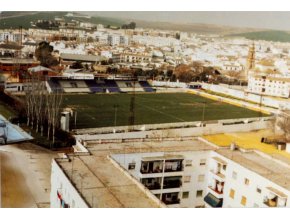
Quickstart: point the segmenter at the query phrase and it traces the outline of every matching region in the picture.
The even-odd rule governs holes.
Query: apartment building
[[[276,159],[260,151],[239,149],[234,146],[227,148],[220,148],[201,139],[195,139],[190,141],[136,142],[111,143],[101,144],[93,142],[78,140],[73,153],[53,160],[52,165],[51,186],[51,207],[191,207],[286,207],[290,207],[290,185],[289,160]]]
[[[278,97],[289,98],[290,94],[290,78],[288,77],[284,77],[264,76],[255,75],[253,76],[249,76],[248,79],[248,86],[247,91],[252,93],[256,93],[261,95],[265,95]]]
[[[0,42],[15,42],[19,43],[21,39],[21,34],[19,32],[7,31],[2,31],[4,32],[0,32]]]
[[[152,36],[132,35],[132,41],[136,43],[143,44],[143,45],[159,47],[169,46],[173,46],[180,45],[180,41],[175,38],[168,37]]]
[[[144,53],[114,53],[116,54],[112,54],[112,57],[113,63],[144,63],[142,62],[150,63],[152,58],[152,56],[148,54]]]

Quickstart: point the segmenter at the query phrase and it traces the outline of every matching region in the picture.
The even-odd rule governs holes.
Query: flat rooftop
[[[238,150],[231,151],[230,149],[220,149],[216,151],[216,152],[248,169],[264,177],[280,186],[286,188],[284,189],[290,190],[290,166],[288,167],[282,165],[270,159],[265,158],[253,151],[251,152],[242,152]]]
[[[211,142],[221,147],[230,147],[230,143],[234,143],[239,147],[244,149],[253,150],[257,150],[269,155],[270,155],[275,158],[287,163],[288,164],[290,164],[290,153],[288,153],[284,150],[278,150],[274,145],[263,143],[261,142],[261,138],[264,137],[269,137],[274,135],[274,133],[269,129],[267,130],[263,130],[248,132],[225,133],[223,134],[216,134],[204,136],[203,138],[210,142]]]
[[[195,139],[185,141],[137,142],[99,144],[93,141],[88,141],[86,148],[92,155],[83,155],[69,154],[70,161],[64,161],[64,159],[55,159],[75,187],[90,207],[94,207],[117,208],[121,207],[130,208],[138,208],[161,207],[160,202],[153,196],[144,192],[134,181],[133,177],[128,176],[129,174],[125,173],[116,166],[110,159],[110,155],[115,154],[146,153],[161,152],[165,152],[173,157],[180,157],[181,152],[210,151],[214,151],[229,159],[283,187],[290,191],[290,158],[282,156],[274,156],[279,154],[272,153],[269,157],[285,162],[287,164],[281,164],[274,160],[260,155],[255,151],[259,144],[247,144],[247,139],[250,142],[257,142],[257,137],[263,133],[259,133],[254,139],[252,133],[236,133],[228,134],[245,141],[235,141],[241,148],[248,149],[246,153],[240,150],[231,150],[227,147],[232,141],[231,137],[222,143],[218,143],[220,138],[214,138],[214,144],[221,144],[219,148],[213,147],[202,141]],[[224,137],[225,134],[219,134]],[[266,144],[265,146],[271,146]]]
[[[197,140],[192,140],[188,141],[150,142],[110,144],[96,144],[92,142],[88,142],[87,149],[90,151],[91,155],[81,155],[69,154],[70,161],[65,160],[60,158],[55,160],[71,181],[90,207],[115,208],[125,207],[126,208],[152,208],[160,207],[158,200],[149,196],[142,191],[135,182],[113,164],[109,158],[110,154],[125,153],[162,152],[196,151],[205,150],[211,150],[214,148]]]

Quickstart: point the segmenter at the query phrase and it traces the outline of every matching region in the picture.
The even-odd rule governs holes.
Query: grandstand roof
[[[101,61],[104,59],[100,56],[92,55],[85,55],[73,54],[61,53],[60,56],[63,60],[71,60],[76,61],[93,62]]]

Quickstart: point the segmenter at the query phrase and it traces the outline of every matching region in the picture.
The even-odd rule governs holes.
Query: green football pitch
[[[135,119],[134,124],[146,124],[169,123],[195,121],[228,119],[257,117],[261,116],[261,113],[240,107],[216,101],[199,96],[187,93],[146,93],[144,94],[135,94]],[[124,126],[129,125],[130,109],[130,103],[132,94],[101,94],[71,95],[67,94],[63,96],[63,106],[71,108],[75,111],[77,111],[76,122],[74,116],[71,120],[71,129],[91,128],[114,126]]]

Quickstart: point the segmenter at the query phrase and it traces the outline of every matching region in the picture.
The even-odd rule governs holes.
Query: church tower
[[[250,70],[253,70],[255,67],[255,44],[253,43],[251,47],[249,49],[247,60],[246,70],[246,74],[248,75]]]

